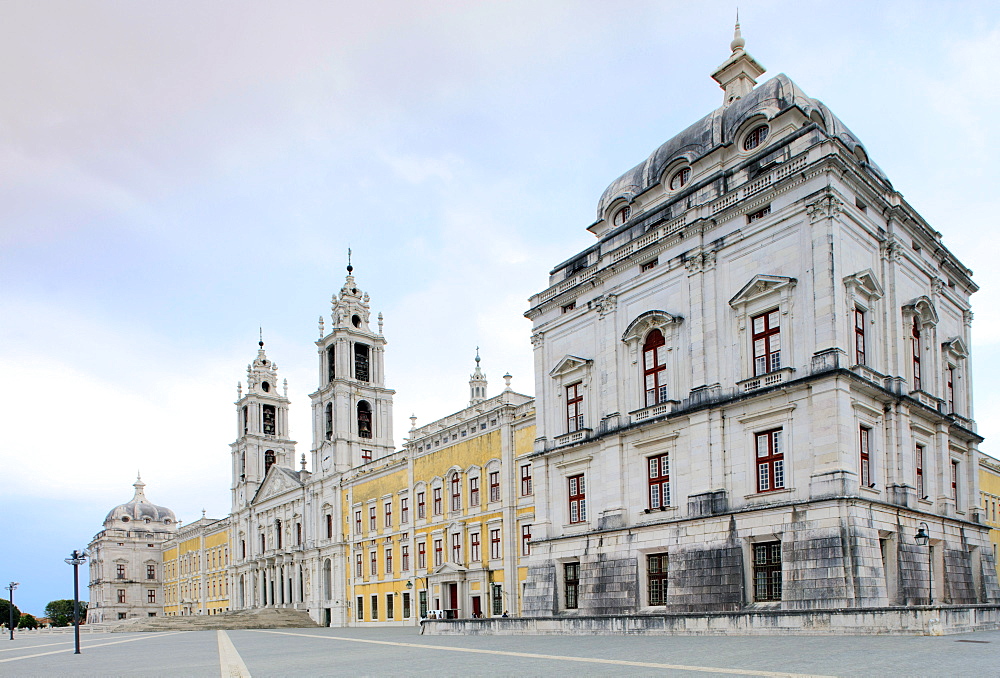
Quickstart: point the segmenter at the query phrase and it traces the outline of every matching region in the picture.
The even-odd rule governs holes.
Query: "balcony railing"
[[[738,382],[737,386],[740,391],[745,393],[772,386],[790,381],[794,368],[786,367],[775,371],[771,372]]]
[[[631,421],[635,423],[665,415],[671,413],[680,403],[679,401],[670,400],[630,412]]]
[[[588,428],[582,428],[575,431],[559,436],[555,437],[554,442],[557,447],[581,441],[589,437],[592,432],[592,430]]]

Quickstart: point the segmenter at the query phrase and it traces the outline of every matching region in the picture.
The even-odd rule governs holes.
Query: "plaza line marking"
[[[159,638],[177,634],[182,632],[178,631],[169,633],[150,635],[146,638],[142,637],[131,638],[118,641],[112,641],[101,643],[82,645],[85,648],[91,648],[131,642],[153,638]],[[0,659],[0,663],[4,663],[9,662],[38,657],[64,653],[67,650],[52,651],[2,659]]]
[[[660,663],[553,655],[507,651],[490,650],[398,642],[371,640],[267,630],[255,630],[258,632],[351,642],[436,650],[469,653],[496,655],[602,664],[713,673],[719,673],[780,678],[835,678],[814,674],[803,674],[745,669],[666,664]]]
[[[219,653],[221,678],[251,678],[250,672],[226,632],[218,629],[217,634]]]
[[[0,648],[0,652],[8,652],[29,649],[33,649],[39,647],[47,647],[57,645],[62,645],[73,644],[74,641],[62,641],[60,642],[52,643],[48,643],[37,645],[9,648],[4,649]]]

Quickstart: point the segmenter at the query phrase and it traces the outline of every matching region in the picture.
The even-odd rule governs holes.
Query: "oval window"
[[[755,128],[745,136],[743,143],[744,150],[751,150],[758,147],[764,142],[768,135],[768,128],[766,125],[762,125]]]
[[[129,521],[129,517],[127,516],[122,516],[121,521],[123,522],[127,522]]]
[[[690,167],[684,167],[673,174],[669,183],[670,190],[677,190],[687,184],[690,178],[691,171]]]
[[[261,385],[262,389],[265,393],[270,391],[270,387],[269,382],[265,381],[263,381]]]
[[[615,213],[613,221],[614,225],[617,226],[623,225],[629,218],[631,213],[631,209],[630,206],[625,206]]]
[[[352,323],[356,328],[360,328],[362,321],[359,315],[353,315],[352,318]]]

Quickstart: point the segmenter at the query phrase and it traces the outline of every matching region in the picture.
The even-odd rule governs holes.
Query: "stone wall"
[[[741,546],[729,543],[697,548],[686,548],[677,553],[671,552],[669,561],[668,608],[671,612],[691,612],[701,610],[738,610],[745,603],[743,557]]]
[[[604,553],[600,553],[595,556],[581,558],[580,578],[579,608],[582,613],[599,615],[624,614],[635,611],[638,599],[637,591],[638,573],[637,561],[636,557],[610,558]]]
[[[505,618],[422,621],[421,633],[429,635],[670,635],[941,635],[1000,629],[1000,605],[975,605],[971,606],[928,606],[796,611],[779,610],[691,614]]]
[[[966,550],[952,549],[946,549],[944,553],[945,595],[944,601],[954,604],[973,604],[978,602],[973,578],[970,553]]]
[[[549,562],[541,565],[529,566],[526,580],[522,605],[523,614],[527,616],[548,616],[556,613],[556,568],[554,563]]]

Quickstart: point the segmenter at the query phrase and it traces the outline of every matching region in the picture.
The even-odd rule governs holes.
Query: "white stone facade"
[[[162,544],[176,534],[177,522],[174,513],[167,508],[150,503],[144,493],[145,484],[137,477],[133,499],[112,509],[104,520],[104,529],[96,535],[88,546],[90,579],[87,624],[161,615],[163,610],[163,569]]]
[[[978,505],[978,437],[973,419],[970,374],[971,275],[869,159],[859,140],[820,102],[805,95],[784,74],[752,87],[763,69],[745,53],[738,35],[730,58],[714,75],[726,92],[724,105],[669,141],[609,186],[599,203],[596,244],[556,267],[548,288],[530,299],[539,419],[534,462],[537,500],[525,611],[539,616],[765,608],[797,609],[882,606],[934,602],[971,603],[1000,600],[991,550]],[[930,550],[913,542],[921,521],[930,525]]]

